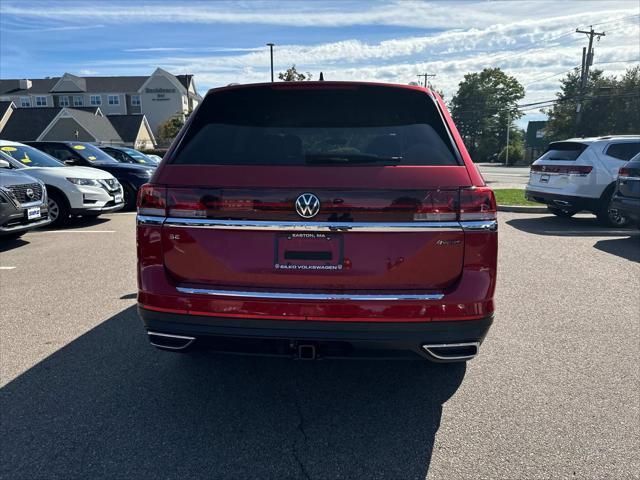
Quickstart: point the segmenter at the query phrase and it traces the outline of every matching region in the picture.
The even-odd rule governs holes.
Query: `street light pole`
[[[274,78],[273,59],[273,48],[275,44],[273,43],[267,43],[266,45],[270,47],[270,55],[271,75],[271,82],[274,82]]]

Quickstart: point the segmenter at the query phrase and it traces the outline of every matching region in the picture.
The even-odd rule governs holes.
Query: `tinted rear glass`
[[[424,93],[407,89],[366,86],[348,88],[282,88],[260,87],[222,91],[206,96],[171,163],[179,164],[257,165],[459,165],[456,152],[434,101]]]
[[[558,142],[550,144],[547,150],[539,159],[542,160],[567,160],[571,161],[576,160],[587,147],[589,145],[573,142]]]

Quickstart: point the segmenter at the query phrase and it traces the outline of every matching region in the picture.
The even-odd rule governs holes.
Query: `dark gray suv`
[[[12,238],[17,238],[27,231],[50,223],[47,204],[47,194],[45,185],[35,178],[19,172],[9,170],[9,164],[0,151],[0,235],[3,239]]]

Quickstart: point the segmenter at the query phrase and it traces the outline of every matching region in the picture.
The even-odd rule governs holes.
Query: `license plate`
[[[322,271],[341,270],[343,266],[343,240],[341,234],[305,233],[290,233],[286,234],[276,235],[275,242],[275,249],[274,268],[278,270],[303,271]]]
[[[548,174],[542,174],[540,178],[540,183],[548,183],[550,178],[550,175]]]
[[[41,217],[41,212],[40,207],[33,207],[27,209],[27,219],[29,220],[36,219]]]
[[[121,203],[123,201],[123,197],[122,194],[116,194],[114,197],[115,204],[116,203]]]

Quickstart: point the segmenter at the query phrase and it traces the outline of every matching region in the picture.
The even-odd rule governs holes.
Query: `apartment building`
[[[98,107],[104,115],[144,115],[154,133],[157,133],[158,127],[168,119],[175,116],[184,117],[194,110],[202,98],[198,93],[192,75],[174,75],[158,67],[150,76],[133,76],[87,77],[66,73],[60,77],[51,77],[40,79],[0,79],[0,101],[11,102],[18,108],[41,108],[45,107],[64,108],[77,108]]]

